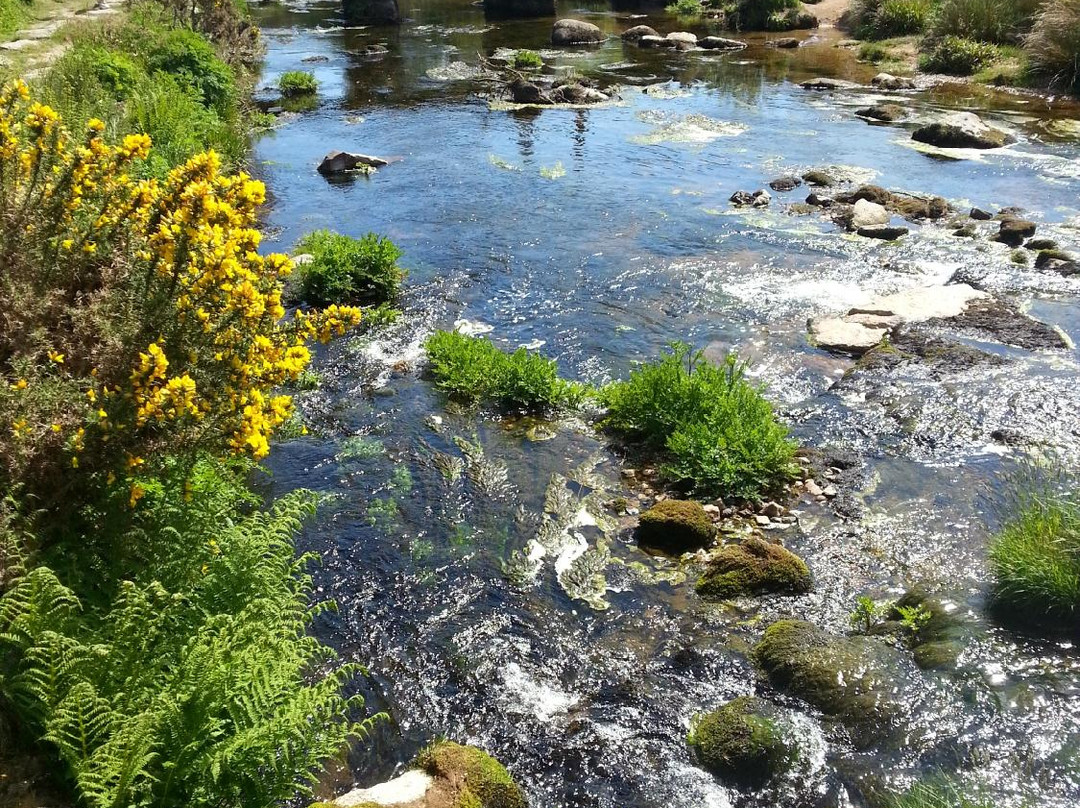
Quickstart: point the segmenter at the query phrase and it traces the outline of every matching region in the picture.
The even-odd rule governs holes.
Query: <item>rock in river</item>
[[[804,81],[800,83],[801,88],[813,90],[848,90],[857,88],[861,85],[850,81],[839,79],[823,77]]]
[[[665,37],[669,42],[673,43],[673,47],[679,50],[693,50],[697,45],[697,38],[695,34],[687,32],[672,32]]]
[[[321,174],[328,175],[339,174],[355,170],[362,165],[373,168],[379,168],[389,164],[386,160],[376,157],[353,153],[338,151],[330,151],[321,161],[317,169]]]
[[[803,560],[782,546],[756,537],[751,537],[740,543],[725,545],[709,558],[705,571],[697,583],[696,592],[706,600],[723,600],[742,596],[774,593],[799,594],[810,591],[812,583],[809,569]]]
[[[573,19],[561,19],[556,22],[553,27],[551,39],[552,44],[558,46],[585,44],[595,44],[603,41],[604,36],[600,28],[593,24]]]
[[[753,787],[762,785],[785,770],[797,756],[797,749],[788,739],[774,716],[775,710],[765,702],[753,696],[741,696],[716,710],[694,718],[688,742],[703,766],[715,774],[732,782]]]
[[[783,192],[791,191],[798,187],[802,184],[802,180],[798,177],[789,175],[776,178],[768,183],[769,187],[776,191]]]
[[[1033,222],[1016,217],[1010,216],[1000,222],[998,234],[996,240],[1010,246],[1017,247],[1023,244],[1024,240],[1034,235],[1038,226]]]
[[[681,500],[665,500],[658,503],[641,515],[636,533],[639,546],[673,555],[689,552],[709,546],[715,538],[715,528],[703,506],[697,502]]]
[[[857,230],[863,228],[887,225],[890,220],[891,216],[887,209],[882,205],[863,199],[858,199],[855,203],[851,212],[850,229]]]
[[[747,44],[741,41],[717,36],[708,36],[698,40],[698,46],[704,49],[711,50],[740,50],[746,48]]]
[[[989,149],[1002,147],[1015,142],[1015,137],[1003,131],[990,126],[972,112],[956,112],[944,117],[939,121],[921,126],[912,133],[912,140],[943,148],[958,148]]]
[[[908,77],[899,77],[888,73],[882,72],[877,75],[871,80],[871,84],[882,89],[891,90],[912,89],[916,86],[914,80]]]
[[[749,192],[744,190],[740,190],[733,193],[728,200],[737,206],[767,207],[771,201],[771,196],[763,189],[759,189],[753,192]]]
[[[812,344],[821,349],[860,356],[878,345],[888,332],[890,327],[884,325],[874,326],[852,321],[841,317],[827,317],[812,320],[809,324],[809,339]]]
[[[625,41],[634,42],[638,42],[642,37],[647,36],[660,37],[659,33],[654,29],[646,25],[638,25],[626,30],[621,34],[621,38]]]
[[[874,121],[885,123],[890,123],[902,120],[907,117],[908,113],[906,108],[898,104],[892,103],[882,102],[870,107],[862,108],[856,111],[857,116]]]
[[[908,234],[909,228],[901,226],[877,225],[857,228],[856,233],[863,237],[889,241],[894,241]]]

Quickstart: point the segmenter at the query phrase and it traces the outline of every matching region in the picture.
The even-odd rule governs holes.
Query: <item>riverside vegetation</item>
[[[84,805],[273,806],[308,789],[324,761],[370,727],[359,698],[343,692],[359,669],[335,663],[333,653],[307,633],[313,617],[331,605],[314,601],[306,556],[296,557],[292,538],[317,505],[316,497],[299,491],[263,508],[245,484],[275,433],[292,419],[292,400],[277,389],[301,377],[310,359],[308,342],[331,340],[359,323],[360,309],[335,303],[286,315],[281,294],[292,263],[283,255],[260,255],[256,215],[265,195],[261,183],[225,169],[243,156],[243,125],[237,108],[244,68],[222,60],[201,31],[177,25],[171,11],[143,5],[124,21],[82,31],[69,51],[31,87],[15,79],[0,90],[0,312],[0,485],[6,493],[0,508],[0,735],[4,770]],[[215,25],[218,41],[250,42],[251,32],[226,9],[197,5],[199,25]]]

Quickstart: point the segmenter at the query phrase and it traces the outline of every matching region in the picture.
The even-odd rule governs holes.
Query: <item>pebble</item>
[[[770,518],[775,518],[780,517],[783,513],[783,509],[777,502],[769,501],[761,508],[761,513]]]
[[[721,509],[717,506],[712,504],[707,505],[703,506],[703,510],[709,515],[718,517],[721,513]]]
[[[808,494],[816,498],[822,495],[823,491],[814,479],[808,479],[805,484],[805,489]]]
[[[771,521],[769,517],[762,514],[759,514],[754,517],[756,524],[760,526],[767,526],[771,524]]]
[[[830,485],[825,488],[822,492],[825,497],[830,498],[837,496],[838,492],[835,486]]]

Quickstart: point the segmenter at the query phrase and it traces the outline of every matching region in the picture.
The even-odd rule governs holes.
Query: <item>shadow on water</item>
[[[824,30],[793,52],[768,47],[769,35],[753,35],[738,53],[646,51],[620,42],[619,31],[644,21],[664,32],[688,27],[659,10],[613,11],[605,4],[560,4],[560,15],[589,19],[611,36],[597,49],[550,50],[550,19],[488,22],[479,6],[459,0],[404,3],[401,28],[345,28],[333,4],[268,5],[255,10],[268,47],[263,85],[287,70],[309,69],[321,82],[317,109],[290,116],[255,145],[256,166],[275,196],[266,224],[284,250],[312,228],[384,233],[403,248],[410,275],[401,320],[376,334],[356,337],[318,356],[322,387],[299,398],[313,435],[277,446],[269,461],[275,493],[302,485],[336,495],[301,544],[322,554],[317,586],[341,608],[316,626],[325,639],[372,671],[362,687],[371,707],[393,717],[353,752],[340,786],[385,780],[437,733],[481,744],[506,761],[537,807],[865,806],[868,795],[940,770],[956,771],[1002,806],[1066,807],[1080,801],[1080,660],[1070,644],[1024,638],[987,618],[986,520],[979,494],[1000,484],[1013,452],[993,435],[1080,456],[1076,351],[1029,351],[970,341],[1003,359],[960,369],[910,363],[876,375],[806,344],[805,321],[910,285],[944,282],[958,273],[1027,306],[1032,314],[1080,340],[1074,281],[1013,264],[1009,249],[988,239],[954,239],[947,228],[918,224],[900,244],[867,243],[794,206],[806,193],[776,194],[769,210],[733,210],[726,201],[734,190],[759,188],[775,176],[823,166],[856,180],[947,197],[956,209],[1020,205],[1065,249],[1080,249],[1080,149],[1065,125],[1077,108],[955,86],[897,96],[915,115],[897,127],[869,126],[852,113],[881,92],[807,92],[797,82],[821,75],[865,82],[874,74]],[[497,345],[536,345],[570,377],[602,383],[676,339],[744,355],[801,442],[851,449],[864,461],[842,517],[811,502],[782,540],[807,559],[816,580],[812,595],[709,606],[693,595],[694,570],[638,552],[616,500],[643,496],[623,477],[624,461],[586,422],[522,423],[455,409],[421,376],[423,336],[460,319],[488,326]],[[960,619],[963,649],[954,669],[921,671],[901,652],[891,697],[903,704],[896,727],[871,739],[766,686],[746,654],[770,620],[793,615],[842,633],[858,594],[894,598],[916,582],[942,595]],[[684,740],[693,714],[754,691],[791,710],[805,755],[792,775],[760,792],[729,788],[693,764]],[[619,102],[590,109],[506,110],[490,103],[495,87],[479,73],[478,54],[523,47],[540,51],[552,69],[571,69],[619,92]],[[1020,137],[1013,148],[941,162],[912,147],[911,126],[943,108],[975,108]],[[334,147],[403,158],[367,178],[329,184],[313,168]]]

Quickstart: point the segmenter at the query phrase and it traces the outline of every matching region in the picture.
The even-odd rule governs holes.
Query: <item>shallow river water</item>
[[[268,48],[262,82],[268,89],[285,70],[310,69],[321,83],[317,108],[287,116],[255,145],[255,169],[270,187],[269,248],[287,250],[313,228],[386,235],[402,248],[409,276],[397,323],[339,343],[319,356],[320,388],[299,396],[312,434],[277,446],[269,461],[274,494],[301,486],[336,495],[300,544],[323,555],[314,572],[320,593],[339,604],[316,628],[347,659],[364,663],[371,675],[359,684],[371,709],[391,715],[351,756],[327,790],[384,781],[437,734],[481,745],[505,762],[539,808],[593,808],[864,805],[870,796],[943,771],[1003,806],[1062,808],[1080,803],[1080,655],[1069,641],[1028,638],[988,616],[986,544],[1000,509],[1002,482],[1023,451],[1047,450],[1080,459],[1080,400],[1075,349],[1026,351],[968,335],[952,336],[997,358],[969,366],[910,365],[877,374],[807,344],[807,318],[846,310],[881,293],[960,277],[1013,301],[1080,341],[1079,281],[1013,264],[1009,249],[986,238],[956,239],[947,225],[918,226],[897,245],[848,235],[819,214],[788,209],[807,192],[776,193],[768,210],[732,209],[727,197],[783,174],[830,166],[856,181],[946,197],[958,211],[1018,206],[1065,249],[1080,249],[1080,108],[1035,97],[996,95],[955,84],[896,96],[920,117],[948,108],[972,109],[1019,137],[1016,145],[990,153],[943,154],[913,147],[909,125],[871,126],[853,114],[878,91],[822,92],[800,88],[801,79],[830,75],[865,83],[874,73],[824,29],[795,52],[770,48],[760,34],[740,53],[647,51],[619,41],[618,32],[644,21],[665,32],[688,27],[659,11],[642,18],[601,5],[560,4],[560,15],[592,20],[612,36],[596,50],[547,51],[551,20],[489,23],[468,0],[404,1],[401,29],[346,29],[334,4],[285,3],[255,10]],[[535,346],[572,378],[601,383],[681,339],[717,358],[737,349],[803,445],[851,453],[860,460],[834,507],[793,502],[801,521],[781,534],[786,545],[807,559],[816,581],[811,595],[708,605],[694,595],[694,570],[643,554],[632,541],[632,520],[609,505],[620,496],[642,505],[645,493],[622,474],[627,462],[584,420],[521,423],[452,407],[424,379],[421,342],[429,332],[461,322],[505,347]],[[903,722],[863,738],[767,686],[746,655],[769,621],[791,615],[843,633],[857,596],[895,597],[916,584],[935,592],[956,610],[964,645],[955,669],[897,669],[895,695],[905,706]],[[695,765],[684,742],[692,716],[746,692],[765,696],[790,712],[805,755],[790,777],[760,792],[732,790]],[[540,49],[548,62],[620,87],[618,102],[587,109],[514,110],[493,99],[478,58],[502,47]],[[368,178],[329,183],[314,168],[331,148],[401,158]],[[383,57],[359,54],[371,42],[388,46]]]

